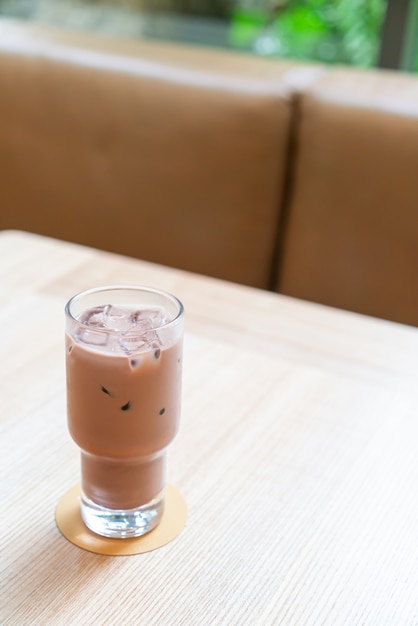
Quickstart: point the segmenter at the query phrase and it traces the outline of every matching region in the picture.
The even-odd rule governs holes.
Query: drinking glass
[[[65,307],[66,329],[67,414],[69,433],[81,451],[81,516],[87,527],[93,532],[106,537],[119,538],[138,537],[158,526],[163,514],[167,448],[174,438],[178,429],[180,413],[181,378],[184,311],[182,303],[172,294],[154,288],[121,285],[90,289],[72,297]]]

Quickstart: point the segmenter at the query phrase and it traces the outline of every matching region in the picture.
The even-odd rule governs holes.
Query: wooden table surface
[[[1,547],[0,624],[5,625],[135,624],[156,625],[358,625],[418,625],[418,330],[277,295],[23,233],[0,233],[0,437]],[[70,296],[87,287],[116,283],[147,284],[172,291],[185,303],[186,317],[182,426],[169,451],[169,481],[182,492],[190,509],[183,533],[163,548],[138,556],[108,557],[89,553],[67,542],[55,527],[54,510],[61,495],[79,481],[79,453],[66,428],[63,307]]]

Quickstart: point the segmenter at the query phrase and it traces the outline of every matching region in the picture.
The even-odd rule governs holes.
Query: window
[[[418,0],[109,0],[0,0],[0,15],[80,29],[94,30],[120,36],[154,38],[229,48],[249,53],[279,58],[294,58],[367,67],[379,66],[418,72]]]

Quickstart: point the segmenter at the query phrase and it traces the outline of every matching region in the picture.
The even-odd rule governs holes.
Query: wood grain
[[[248,624],[323,625],[418,625],[418,451],[418,330],[97,251],[18,232],[0,233],[0,428],[1,550],[0,623],[7,625],[130,624],[165,625]],[[54,524],[54,509],[61,495],[79,480],[79,456],[66,428],[63,310],[67,298],[86,287],[115,283],[149,284],[175,292],[185,303],[186,322],[182,424],[178,437],[169,450],[169,479],[185,496],[189,511],[186,528],[174,542],[152,553],[126,557],[106,557],[88,553],[65,541]]]

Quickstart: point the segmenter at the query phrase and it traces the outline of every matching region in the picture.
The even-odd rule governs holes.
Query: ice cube
[[[104,327],[106,315],[110,305],[102,306],[91,308],[84,311],[79,315],[78,320],[82,323],[87,325],[91,327]]]
[[[104,312],[103,319],[104,325],[107,329],[120,332],[129,330],[133,325],[129,318],[130,314],[128,310],[109,305]]]
[[[160,347],[161,343],[156,330],[154,329],[159,327],[168,321],[168,315],[162,308],[155,308],[145,307],[140,310],[131,311],[129,318],[131,325],[130,329],[123,333],[119,339],[119,345],[124,352],[129,355],[135,354],[146,351],[152,351],[157,360],[160,354]]]
[[[154,338],[152,337],[147,337],[148,333],[144,333],[139,335],[135,334],[126,334],[122,335],[119,339],[119,344],[122,349],[125,353],[130,355],[145,351],[150,349]]]
[[[106,346],[108,342],[108,337],[107,333],[102,331],[91,328],[79,327],[77,334],[77,340],[90,345],[95,346]]]
[[[130,316],[130,319],[135,328],[139,326],[142,328],[157,328],[159,327],[168,321],[168,315],[163,309],[159,308],[154,309],[152,308],[144,308],[144,309],[133,311]]]
[[[142,325],[145,321],[148,325],[149,324],[148,320],[148,316],[144,310],[136,310],[132,312],[131,313],[129,317],[129,318],[133,326],[140,325]]]
[[[165,309],[159,308],[154,310],[150,310],[148,314],[148,318],[151,324],[152,324],[152,328],[157,328],[162,326],[170,320],[168,312]]]

